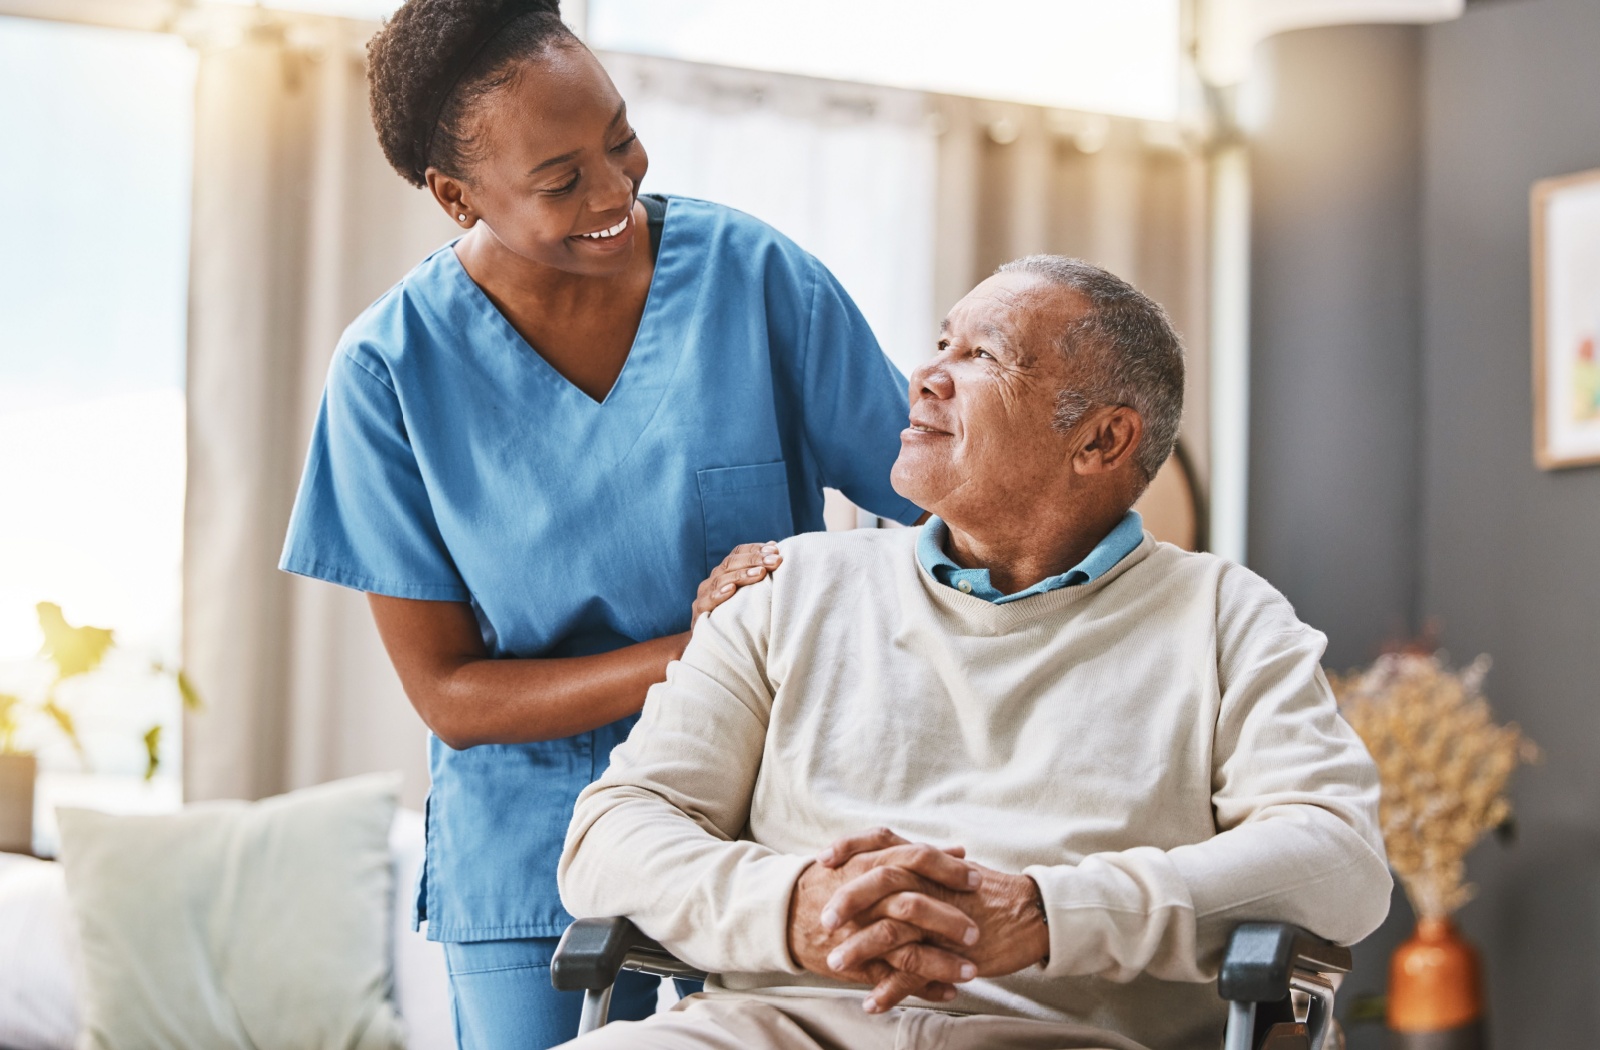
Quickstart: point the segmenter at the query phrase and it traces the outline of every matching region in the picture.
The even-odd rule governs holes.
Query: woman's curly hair
[[[421,188],[429,166],[461,178],[476,157],[476,145],[467,118],[475,102],[512,80],[521,61],[551,46],[578,45],[577,39],[559,19],[559,0],[407,0],[371,39],[367,47],[371,114],[385,156],[403,178]]]

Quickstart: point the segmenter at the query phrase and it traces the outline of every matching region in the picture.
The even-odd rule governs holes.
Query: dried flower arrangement
[[[1330,678],[1343,715],[1364,741],[1377,765],[1381,783],[1380,822],[1389,860],[1419,919],[1443,919],[1470,900],[1474,888],[1465,882],[1464,857],[1485,834],[1507,823],[1512,813],[1504,789],[1517,764],[1536,760],[1537,749],[1514,724],[1495,724],[1481,689],[1490,662],[1485,655],[1459,671],[1451,671],[1439,653],[1404,651],[1381,656],[1369,669]]]

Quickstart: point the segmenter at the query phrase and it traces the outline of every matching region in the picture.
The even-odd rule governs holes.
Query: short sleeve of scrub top
[[[307,462],[299,504],[319,508],[320,526],[304,535],[297,551],[296,571],[367,592],[414,599],[468,601],[471,595],[456,571],[433,516],[429,496],[410,445],[396,393],[380,358],[361,362],[359,348],[344,348],[334,358],[310,445],[316,452]]]
[[[822,487],[831,485],[877,515],[910,524],[922,512],[893,491],[888,480],[908,413],[907,383],[882,353],[866,321],[826,268],[770,227],[737,211],[690,198],[668,197],[652,284],[634,344],[613,389],[599,403],[571,384],[522,339],[465,272],[450,245],[430,256],[350,325],[335,355],[291,521],[281,568],[358,589],[405,598],[470,602],[491,656],[511,659],[588,655],[687,630],[696,587],[735,545],[823,529]],[[433,940],[463,941],[555,936],[570,922],[556,892],[555,869],[576,795],[604,769],[610,752],[636,721],[635,716],[566,739],[455,750],[431,738],[427,852],[415,908]]]

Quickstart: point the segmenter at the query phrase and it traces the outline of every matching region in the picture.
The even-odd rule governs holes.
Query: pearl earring
[[[458,215],[458,220],[463,222],[466,220],[466,216],[463,212]]]

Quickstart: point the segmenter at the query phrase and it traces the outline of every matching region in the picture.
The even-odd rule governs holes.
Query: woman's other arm
[[[369,601],[381,638],[412,704],[428,727],[449,747],[461,749],[483,744],[522,743],[567,737],[599,727],[640,711],[649,687],[665,678],[666,664],[679,658],[691,635],[684,632],[589,656],[533,659],[491,658],[470,605],[464,602],[416,600],[369,593]],[[692,611],[692,622],[722,603],[738,588],[762,580],[781,560],[775,544],[739,546],[700,586]]]

